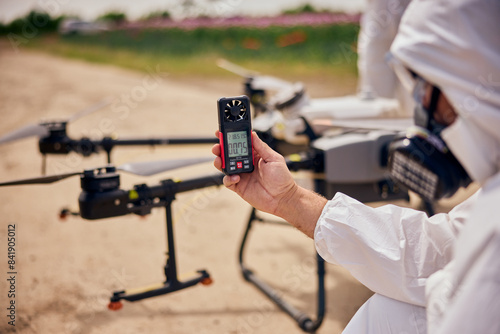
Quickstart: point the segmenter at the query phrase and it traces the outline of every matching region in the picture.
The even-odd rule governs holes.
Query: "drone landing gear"
[[[324,283],[325,269],[324,261],[320,256],[316,254],[317,258],[317,274],[318,280],[317,303],[317,311],[316,320],[312,320],[308,315],[294,307],[282,298],[281,299],[280,293],[271,287],[261,279],[243,263],[243,258],[244,248],[253,222],[257,222],[281,224],[281,222],[267,221],[257,216],[256,208],[253,208],[240,246],[239,259],[240,268],[245,280],[251,283],[263,293],[280,308],[297,322],[298,326],[305,332],[309,333],[313,333],[321,326],[325,312],[325,287]]]
[[[42,160],[41,173],[42,175],[46,175],[46,154],[42,154]]]
[[[123,306],[121,300],[132,302],[152,297],[163,295],[190,287],[200,283],[204,285],[209,285],[213,282],[208,273],[204,270],[198,270],[198,275],[182,282],[177,279],[177,277],[169,279],[163,283],[154,286],[115,292],[113,294],[108,305],[108,309],[115,311],[121,309]]]
[[[166,264],[164,267],[164,271],[166,279],[164,282],[156,285],[147,287],[114,292],[108,305],[108,309],[116,311],[123,307],[121,300],[132,302],[152,297],[163,295],[190,287],[200,283],[204,285],[209,285],[213,282],[206,270],[198,270],[196,275],[193,277],[184,281],[180,281],[177,276],[177,270],[175,254],[172,213],[171,205],[174,198],[174,197],[167,200],[166,211],[167,244],[168,248]]]

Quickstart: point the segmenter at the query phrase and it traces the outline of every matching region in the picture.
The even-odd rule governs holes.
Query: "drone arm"
[[[219,138],[213,137],[203,137],[181,138],[145,138],[141,139],[137,138],[116,140],[109,137],[105,137],[102,141],[95,143],[104,148],[106,151],[107,149],[111,150],[114,146],[144,146],[169,145],[192,144],[204,144],[217,143]]]
[[[224,175],[225,174],[219,173],[208,176],[190,179],[183,181],[175,182],[175,189],[172,189],[174,193],[180,193],[189,191],[208,187],[221,185]],[[162,181],[164,185],[166,181]]]
[[[132,213],[140,215],[145,215],[150,213],[152,208],[159,207],[164,207],[174,199],[175,194],[222,184],[223,174],[215,174],[213,175],[176,182],[172,180],[166,180],[155,186],[140,185],[136,185],[133,189],[128,191],[120,189],[105,191],[82,191],[79,198],[80,213],[82,218],[89,220],[108,218],[126,215]]]
[[[218,138],[212,136],[209,137],[203,137],[181,138],[168,138],[138,139],[118,140],[114,143],[117,145],[178,145],[201,144],[207,144],[218,143]]]
[[[324,158],[323,154],[319,151],[315,150],[310,150],[303,152],[289,155],[285,159],[288,169],[291,171],[307,170],[315,172],[322,172],[324,169]]]

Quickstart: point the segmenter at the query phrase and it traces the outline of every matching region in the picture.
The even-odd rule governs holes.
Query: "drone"
[[[46,176],[42,176],[0,183],[0,187],[41,184],[50,184],[69,178],[79,176],[82,190],[78,198],[79,208],[77,215],[86,220],[97,220],[133,214],[144,216],[150,214],[154,208],[165,208],[166,214],[167,240],[168,251],[166,263],[164,267],[165,281],[156,285],[143,288],[118,291],[113,292],[108,305],[109,309],[115,311],[123,307],[123,301],[133,302],[166,294],[194,286],[198,284],[207,285],[212,284],[212,279],[206,269],[198,270],[196,275],[184,281],[178,280],[173,229],[172,206],[177,194],[209,187],[222,185],[224,174],[220,173],[211,174],[181,181],[175,181],[171,179],[164,180],[155,185],[139,184],[128,190],[120,188],[120,171],[136,175],[149,176],[170,170],[184,167],[213,160],[213,157],[187,159],[129,163],[118,166],[109,164],[105,166],[82,171]],[[316,165],[317,157],[306,155],[286,160],[288,166],[292,171],[305,170],[316,170],[321,167]],[[302,312],[296,310],[283,301],[281,306],[293,311],[298,318],[302,327],[309,332],[320,325],[322,321],[314,322]],[[256,280],[255,275],[241,262],[241,266],[247,280]],[[320,312],[324,313],[324,297],[320,298],[323,302]],[[322,283],[320,293],[324,296],[324,287]],[[241,260],[244,252],[242,247],[240,256]],[[251,216],[256,217],[254,208]],[[248,234],[248,228],[245,234],[245,240]]]
[[[107,156],[107,164],[111,163],[111,153],[113,149],[118,146],[146,146],[169,145],[212,144],[217,143],[217,138],[211,137],[171,138],[143,138],[117,139],[107,136],[99,140],[95,140],[85,137],[78,139],[72,139],[67,134],[67,127],[70,123],[99,110],[109,105],[110,101],[105,99],[87,108],[82,110],[63,120],[58,120],[42,121],[37,124],[29,124],[8,133],[0,137],[0,144],[3,144],[35,136],[39,138],[38,145],[39,151],[42,155],[42,175],[46,174],[46,155],[66,155],[72,152],[88,157],[101,151],[105,152]]]
[[[120,172],[124,172],[144,176],[150,176],[161,172],[184,167],[213,160],[212,157],[169,160],[129,163],[118,166],[109,164],[105,166],[76,172],[46,176],[42,176],[0,183],[0,187],[42,184],[50,184],[69,178],[79,176],[82,190],[78,198],[79,212],[75,214],[86,220],[97,220],[133,214],[144,216],[150,214],[154,208],[165,208],[166,216],[167,242],[167,259],[164,267],[165,281],[155,285],[144,288],[123,290],[113,292],[108,305],[109,309],[115,311],[120,310],[123,306],[122,301],[133,302],[170,293],[191,287],[198,284],[207,285],[213,283],[210,275],[206,269],[197,270],[197,274],[181,282],[177,275],[177,267],[173,229],[172,206],[177,194],[209,187],[220,186],[223,182],[224,173],[218,173],[206,175],[181,181],[175,181],[171,179],[164,180],[154,185],[138,184],[127,190],[120,187]],[[275,299],[281,301],[278,305],[286,311],[292,314],[304,331],[311,332],[318,328],[321,324],[323,315],[315,321],[283,300],[274,295]],[[287,159],[287,165],[291,171],[306,170],[319,171],[322,167],[317,163],[321,160],[319,155],[303,154]],[[258,218],[253,208],[249,226],[246,231],[240,252],[240,265],[245,278],[250,281],[260,282],[254,272],[243,263],[243,246],[247,238],[251,222]],[[324,262],[318,257],[318,263],[322,266],[319,284],[319,314],[325,313]],[[263,281],[260,287],[270,295],[274,291],[270,289]]]
[[[204,269],[197,271],[196,275],[183,281],[178,279],[173,230],[172,205],[176,194],[202,188],[221,185],[224,174],[220,173],[181,181],[170,179],[160,181],[158,185],[149,186],[145,184],[139,184],[128,190],[120,189],[120,171],[141,176],[150,176],[166,171],[213,160],[213,157],[129,163],[117,167],[110,164],[99,168],[87,169],[82,172],[75,172],[24,179],[0,183],[0,187],[39,184],[51,184],[72,177],[79,176],[82,191],[79,196],[79,213],[75,214],[86,220],[95,220],[134,214],[141,216],[147,216],[155,208],[165,208],[166,212],[167,242],[167,259],[164,267],[165,281],[152,287],[113,292],[108,305],[109,310],[120,310],[123,306],[122,300],[133,302],[147,298],[158,296],[184,289],[198,284],[207,285],[211,284],[212,280],[209,273]]]

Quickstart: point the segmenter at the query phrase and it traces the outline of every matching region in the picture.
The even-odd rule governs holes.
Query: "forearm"
[[[291,195],[279,202],[279,204],[275,214],[276,215],[284,219],[309,237],[313,239],[316,224],[321,214],[323,209],[327,202],[327,199],[310,190],[297,186],[296,186],[294,191]]]

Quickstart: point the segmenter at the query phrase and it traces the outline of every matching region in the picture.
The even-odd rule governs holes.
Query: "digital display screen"
[[[228,156],[231,158],[239,156],[243,156],[248,155],[249,150],[248,149],[247,131],[237,131],[235,132],[227,132],[227,144]]]

